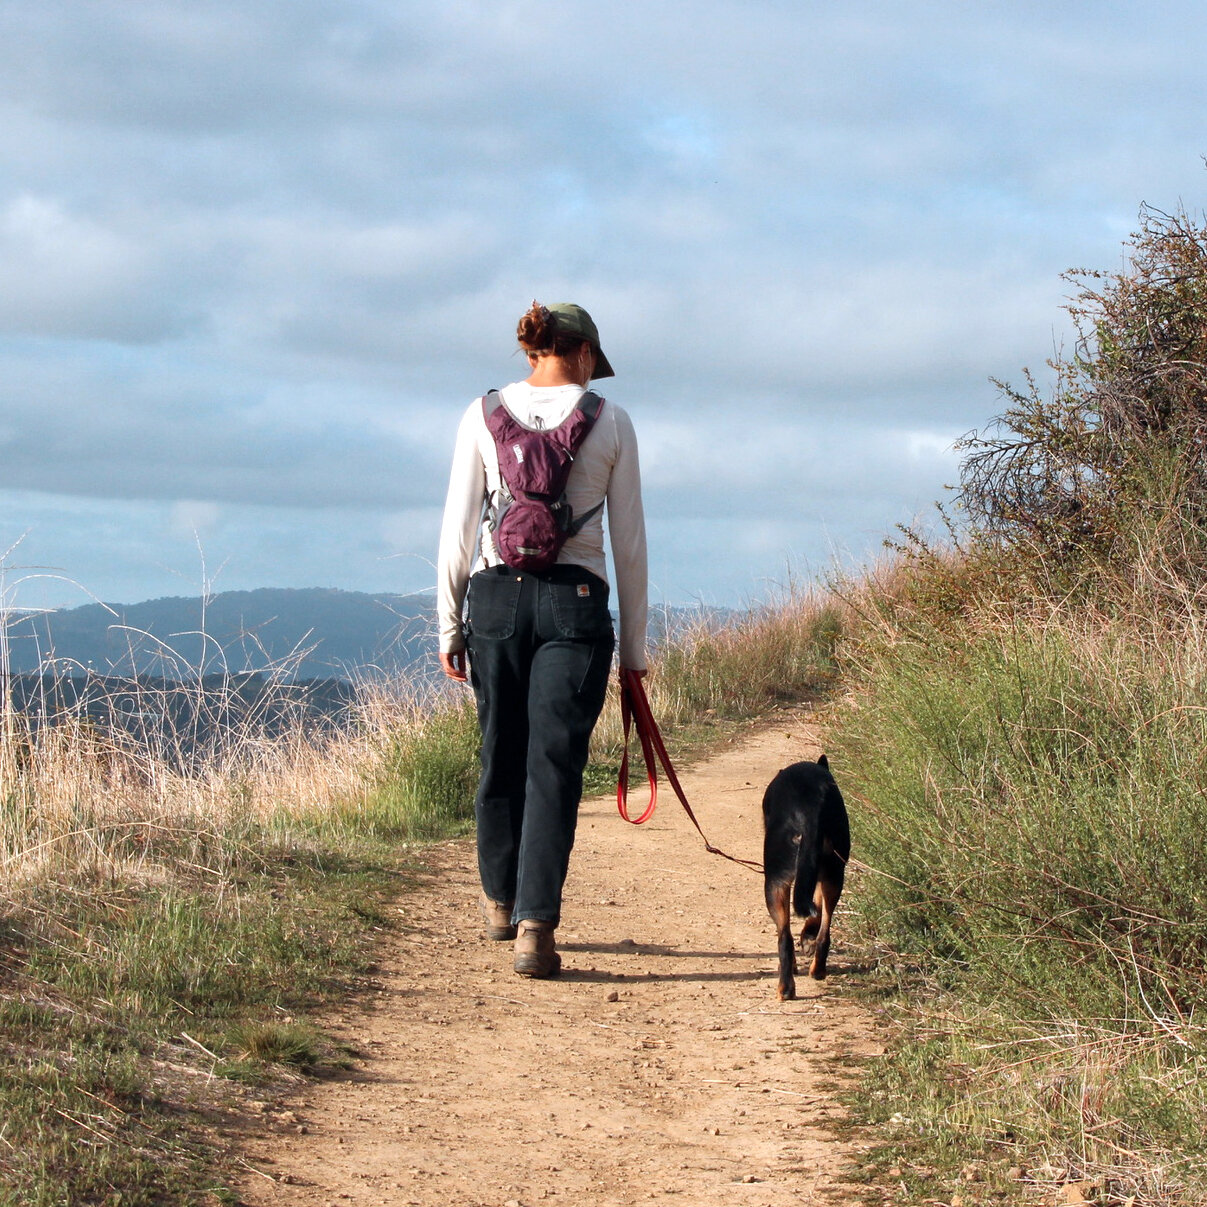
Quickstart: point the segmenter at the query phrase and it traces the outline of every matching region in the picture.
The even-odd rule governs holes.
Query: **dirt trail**
[[[681,1204],[770,1206],[862,1201],[843,1176],[858,1159],[858,1141],[831,1131],[844,1114],[831,1095],[842,1067],[832,1057],[878,1049],[867,1019],[842,991],[848,973],[840,906],[829,981],[798,979],[799,1001],[775,1001],[773,939],[759,875],[707,853],[666,786],[656,816],[640,829],[625,825],[607,798],[584,802],[558,939],[565,967],[558,979],[531,982],[512,973],[510,944],[481,939],[472,842],[458,841],[433,847],[425,887],[399,901],[403,926],[387,941],[374,1002],[332,1022],[334,1031],[366,1057],[351,1074],[312,1086],[265,1119],[265,1132],[248,1143],[244,1201],[254,1207],[379,1204],[419,1207],[533,1207],[538,1203],[619,1207],[672,1197]],[[760,857],[762,789],[778,768],[820,752],[805,714],[783,712],[682,777],[710,839],[738,856]]]

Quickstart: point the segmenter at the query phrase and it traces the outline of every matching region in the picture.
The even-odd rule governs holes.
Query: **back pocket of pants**
[[[472,635],[490,639],[508,639],[514,634],[522,583],[516,577],[485,572],[474,576],[470,581],[468,596],[468,628]]]
[[[554,621],[562,637],[572,639],[601,639],[613,637],[612,621],[608,608],[609,586],[597,579],[591,582],[554,582],[547,584],[551,596]]]

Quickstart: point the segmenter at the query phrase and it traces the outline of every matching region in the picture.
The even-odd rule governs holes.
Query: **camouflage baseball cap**
[[[574,303],[555,303],[546,307],[555,318],[560,331],[580,338],[590,343],[596,354],[596,361],[592,380],[615,376],[614,371],[601,348],[597,327],[586,310]]]

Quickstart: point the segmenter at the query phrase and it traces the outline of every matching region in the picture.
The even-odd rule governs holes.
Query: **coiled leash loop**
[[[684,793],[651,710],[641,676],[633,670],[622,667],[620,671],[620,703],[624,739],[617,791],[618,812],[625,821],[635,825],[643,824],[653,815],[657,801],[657,762],[661,762],[667,778],[687,815],[703,840],[707,851],[759,872],[764,869],[761,863],[736,857],[711,844],[702,829]],[[627,795],[630,729],[635,726],[647,772],[650,794],[649,803],[639,817],[631,818],[627,808]]]

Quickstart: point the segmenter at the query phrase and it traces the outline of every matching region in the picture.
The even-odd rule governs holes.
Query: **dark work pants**
[[[577,566],[556,566],[544,573],[523,573],[496,566],[473,575],[469,589],[467,647],[482,739],[481,777],[475,804],[479,866],[484,893],[497,902],[514,901],[513,921],[531,919],[559,923],[562,891],[574,838],[590,735],[604,703],[615,641],[608,606],[608,585],[589,571]]]

